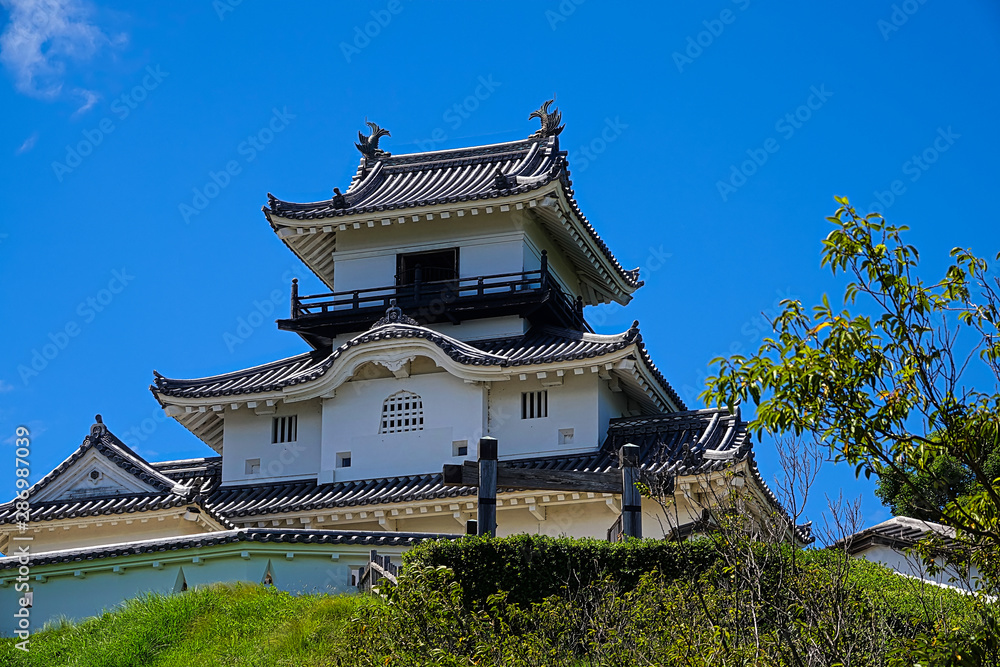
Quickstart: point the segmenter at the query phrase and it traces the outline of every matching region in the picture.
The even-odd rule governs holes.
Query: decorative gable
[[[102,496],[128,494],[155,494],[163,492],[122,469],[111,460],[92,447],[81,457],[66,468],[59,477],[34,496],[34,500],[41,502],[61,500],[81,499]]]
[[[28,491],[33,502],[82,499],[131,494],[153,495],[171,493],[183,496],[187,494],[188,488],[178,484],[158,471],[109,431],[98,415],[89,435],[85,439],[78,450]]]

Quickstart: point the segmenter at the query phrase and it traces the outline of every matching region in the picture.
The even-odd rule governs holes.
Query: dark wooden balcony
[[[419,268],[410,276],[397,276],[398,285],[304,296],[298,294],[297,280],[292,280],[291,317],[277,321],[279,329],[298,332],[306,341],[317,347],[328,345],[333,338],[340,334],[364,331],[381,318],[394,300],[404,313],[422,324],[449,322],[457,324],[465,320],[512,315],[526,317],[533,323],[561,326],[584,331],[592,331],[583,318],[581,299],[574,300],[560,289],[547,268],[547,258],[543,255],[541,270],[479,276],[467,278],[453,278],[426,280]]]

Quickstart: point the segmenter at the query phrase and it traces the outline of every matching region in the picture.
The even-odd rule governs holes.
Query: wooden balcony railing
[[[511,302],[519,298],[544,296],[547,291],[553,306],[573,323],[583,323],[581,300],[574,300],[560,289],[548,270],[547,257],[543,252],[541,268],[537,270],[440,280],[423,280],[421,272],[417,270],[412,283],[382,287],[334,292],[303,296],[299,295],[297,279],[293,279],[291,290],[291,321],[326,319],[368,310],[376,311],[389,308],[393,300],[406,312],[416,309],[443,312],[453,305],[481,303],[485,311],[493,304]]]

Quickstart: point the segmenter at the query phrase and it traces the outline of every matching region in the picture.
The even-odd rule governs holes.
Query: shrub
[[[607,576],[619,587],[626,590],[634,588],[643,574],[657,571],[669,580],[704,572],[718,560],[717,550],[709,540],[694,540],[681,543],[652,540],[631,540],[619,544],[593,539],[555,538],[539,535],[522,534],[505,538],[466,537],[459,540],[424,542],[403,556],[407,567],[448,567],[462,588],[464,603],[482,607],[489,596],[501,591],[506,592],[508,601],[517,604],[537,602],[553,595],[572,594]]]

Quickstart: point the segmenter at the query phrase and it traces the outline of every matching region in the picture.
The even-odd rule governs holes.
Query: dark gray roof
[[[566,162],[566,152],[560,151],[557,137],[538,140],[532,139],[460,149],[410,154],[385,156],[376,159],[362,158],[349,189],[343,194],[347,208],[335,208],[334,200],[306,203],[285,202],[268,194],[270,211],[286,219],[313,219],[401,209],[419,206],[488,199],[531,191],[562,175]],[[497,187],[496,173],[498,168],[506,178],[506,187]]]
[[[644,346],[636,321],[631,329],[619,335],[600,335],[550,327],[536,327],[521,337],[469,342],[463,342],[424,327],[397,323],[376,327],[352,339],[335,349],[318,350],[260,366],[213,377],[187,380],[169,379],[155,373],[155,385],[150,389],[155,394],[187,398],[202,398],[267,392],[315,380],[329,370],[335,361],[351,348],[368,342],[387,339],[423,338],[437,345],[454,360],[467,365],[512,367],[598,357],[636,345],[642,362],[655,380],[677,406],[683,408],[682,401],[653,363]]]
[[[349,188],[343,195],[346,208],[335,208],[334,199],[308,203],[285,202],[268,193],[268,206],[263,209],[269,220],[271,214],[287,219],[312,220],[364,213],[374,213],[447,203],[486,200],[525,193],[555,181],[562,183],[568,202],[589,235],[622,278],[633,288],[641,286],[638,269],[625,270],[580,210],[573,196],[566,152],[559,149],[558,136],[443,151],[385,156],[375,159],[363,157]],[[498,169],[503,176],[497,178]]]
[[[80,548],[39,553],[31,556],[32,567],[57,563],[85,563],[99,559],[174,552],[180,550],[239,542],[302,544],[386,546],[410,546],[425,540],[453,538],[458,536],[445,534],[349,531],[299,529],[245,529],[213,532],[204,534]],[[18,557],[0,557],[0,571],[15,568],[19,565]]]
[[[953,528],[933,522],[906,517],[893,517],[893,518],[837,541],[831,548],[845,549],[852,555],[858,553],[874,546],[886,546],[899,549],[911,547],[920,540],[933,534],[941,538],[946,546],[952,543],[956,533]]]

